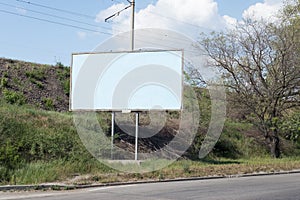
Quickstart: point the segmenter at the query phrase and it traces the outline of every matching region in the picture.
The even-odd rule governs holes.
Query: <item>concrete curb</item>
[[[243,174],[230,175],[218,176],[198,177],[180,178],[174,179],[154,180],[140,181],[130,182],[126,182],[108,183],[102,184],[80,185],[72,185],[56,184],[52,184],[30,185],[14,185],[0,186],[0,192],[11,191],[19,191],[40,190],[66,190],[83,189],[87,188],[104,187],[111,186],[132,185],[150,183],[174,182],[183,181],[209,180],[215,179],[234,178],[252,177],[257,176],[265,176],[276,175],[293,174],[300,173],[300,169],[298,170],[285,171],[273,172],[268,172],[270,173],[264,172],[259,173]]]

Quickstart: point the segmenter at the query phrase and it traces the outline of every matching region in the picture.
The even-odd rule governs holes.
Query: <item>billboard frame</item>
[[[89,112],[120,112],[125,113],[136,112],[140,112],[161,111],[181,111],[183,108],[183,101],[184,93],[183,95],[184,89],[184,61],[185,63],[184,56],[184,49],[148,49],[144,50],[124,51],[113,51],[93,52],[88,52],[72,53],[71,56],[70,77],[70,81],[69,102],[69,111],[73,111],[80,112],[84,111]],[[154,109],[72,109],[73,85],[73,81],[72,78],[73,78],[72,74],[73,70],[73,63],[74,65],[73,57],[76,55],[86,55],[107,54],[113,54],[130,53],[128,54],[135,53],[149,53],[162,52],[170,52],[170,53],[174,52],[178,52],[178,54],[181,54],[181,97],[180,108],[178,109],[160,109],[162,108]]]

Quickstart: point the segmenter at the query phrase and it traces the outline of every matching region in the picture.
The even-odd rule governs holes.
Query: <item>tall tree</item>
[[[222,32],[215,32],[210,35],[205,35],[199,43],[199,47],[204,49],[210,61],[210,65],[218,67],[224,75],[224,79],[229,93],[234,96],[234,103],[241,105],[250,110],[255,117],[261,131],[270,147],[271,154],[275,157],[280,157],[280,152],[278,126],[278,121],[283,117],[283,113],[289,109],[300,106],[300,99],[299,95],[300,87],[300,59],[299,8],[299,0],[295,0],[292,4],[287,4],[278,21],[271,23],[264,21],[254,21],[249,19],[237,24],[235,28]]]

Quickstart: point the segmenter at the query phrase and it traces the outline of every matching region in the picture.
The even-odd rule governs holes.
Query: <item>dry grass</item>
[[[247,174],[252,173],[271,172],[269,173],[275,172],[292,170],[296,169],[300,169],[300,158],[284,158],[280,159],[262,158],[255,158],[257,159],[245,160],[233,160],[223,159],[217,160],[195,161],[190,161],[186,160],[176,161],[171,165],[158,171],[151,172],[145,173],[130,173],[116,172],[104,173],[98,172],[88,175],[83,176],[79,176],[75,178],[64,181],[64,183],[69,184],[79,185],[88,184],[111,183],[120,182],[130,182],[152,180],[158,180],[173,179],[195,177],[224,176],[228,175]]]

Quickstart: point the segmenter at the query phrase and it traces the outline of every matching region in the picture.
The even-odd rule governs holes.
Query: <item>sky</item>
[[[0,57],[15,59],[46,64],[54,64],[60,62],[67,66],[71,66],[71,53],[90,52],[96,47],[116,34],[130,30],[130,19],[131,9],[127,9],[107,22],[104,19],[130,5],[127,0],[88,0],[84,1],[80,0],[0,0],[0,21],[1,25],[0,34]],[[258,19],[263,18],[270,19],[274,13],[282,7],[282,0],[249,0],[245,1],[239,0],[136,0],[136,12],[135,25],[136,29],[145,28],[156,28],[174,30],[183,33],[196,40],[202,29],[214,30],[218,31],[229,27],[243,18],[248,17]]]

